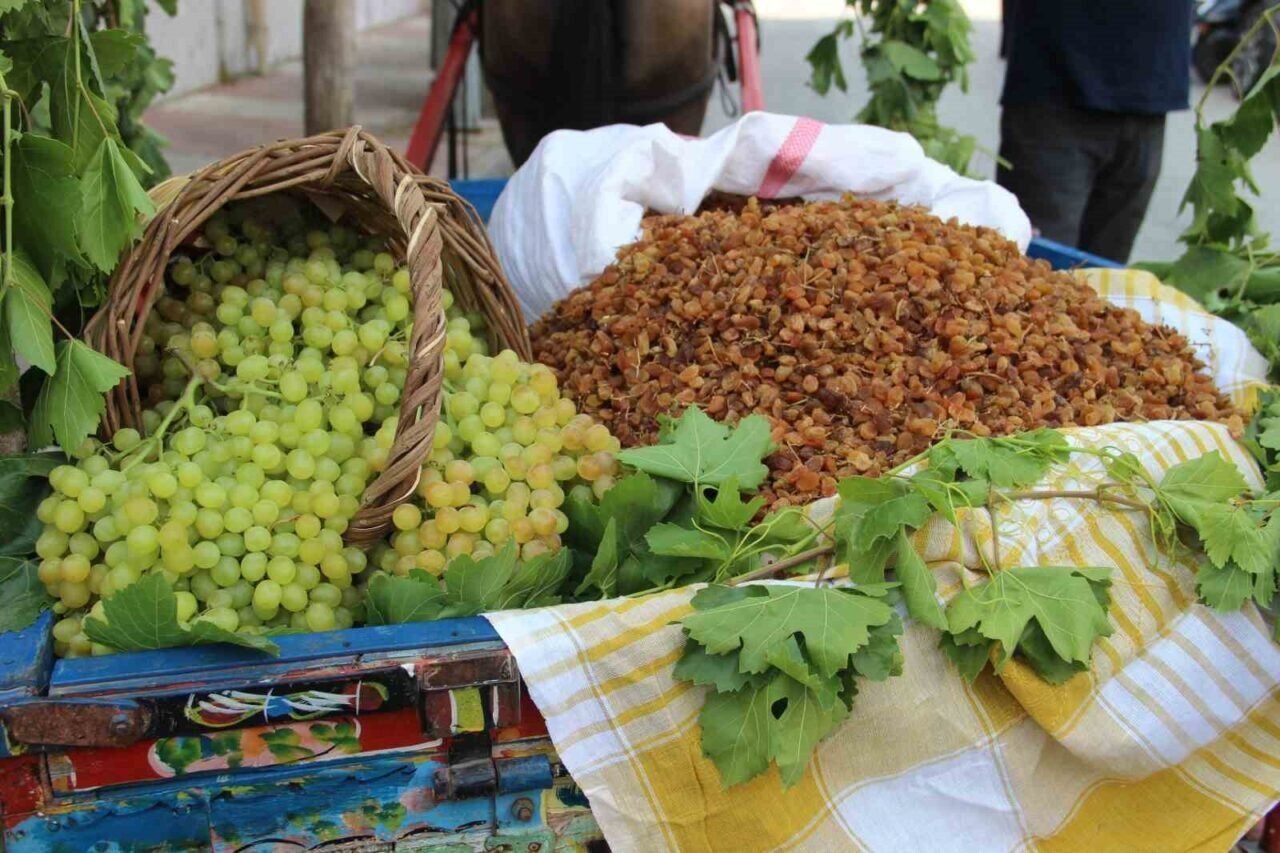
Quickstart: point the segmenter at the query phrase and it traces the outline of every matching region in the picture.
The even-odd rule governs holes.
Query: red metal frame
[[[764,109],[764,104],[758,56],[758,33],[755,12],[751,0],[737,0],[734,5],[735,27],[737,33],[739,78],[742,90],[741,103],[743,114]]]
[[[466,62],[479,33],[479,15],[475,6],[468,6],[455,24],[445,56],[427,94],[409,140],[406,152],[408,161],[424,171],[428,170],[444,132],[448,111],[461,82]],[[735,0],[732,4],[735,24],[742,109],[744,113],[761,110],[764,106],[758,57],[758,32],[752,0]]]
[[[426,172],[442,137],[448,111],[462,79],[464,68],[474,42],[478,36],[479,16],[475,8],[471,6],[455,24],[444,58],[428,92],[410,138],[406,152],[408,161]]]

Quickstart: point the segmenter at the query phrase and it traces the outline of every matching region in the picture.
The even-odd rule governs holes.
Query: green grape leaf
[[[599,591],[604,599],[612,597],[617,593],[620,558],[620,548],[617,518],[610,518],[605,526],[604,533],[587,574],[576,589],[576,594],[580,596],[593,588]]]
[[[650,474],[701,486],[719,486],[733,478],[741,489],[758,488],[768,475],[768,469],[761,460],[772,451],[771,430],[767,419],[759,415],[748,416],[731,428],[712,419],[695,406],[689,406],[675,424],[665,442],[654,446],[622,450],[617,456],[622,463]]]
[[[52,302],[48,287],[34,267],[22,253],[15,252],[10,256],[12,263],[12,283],[4,295],[3,307],[4,321],[9,339],[16,353],[47,374],[53,374],[56,366],[55,351],[52,330]]]
[[[708,694],[699,716],[702,750],[716,765],[720,773],[722,784],[726,788],[748,780],[764,772],[768,767],[772,752],[772,704],[768,682],[749,684],[734,692],[714,692]]]
[[[1054,685],[1063,684],[1079,673],[1088,670],[1088,664],[1080,661],[1066,661],[1057,655],[1044,632],[1036,621],[1028,623],[1019,642],[1018,654],[1037,674],[1043,680]]]
[[[1215,126],[1197,128],[1197,144],[1196,169],[1185,193],[1181,207],[1192,206],[1195,212],[1192,231],[1202,231],[1206,226],[1210,211],[1229,216],[1236,214],[1240,201],[1234,191],[1235,180],[1239,176],[1241,162],[1239,157],[1225,145]],[[1173,282],[1178,282],[1176,273],[1170,276]],[[1192,296],[1197,294],[1191,290],[1187,290]],[[1184,285],[1177,284],[1181,290]]]
[[[415,574],[406,578],[379,572],[373,574],[367,585],[364,603],[365,607],[366,623],[370,625],[393,625],[432,620],[439,617],[445,603],[445,592],[434,578]]]
[[[912,488],[926,499],[930,505],[953,525],[958,525],[957,510],[961,508],[986,506],[990,496],[990,483],[984,479],[955,480],[944,472],[929,467],[910,477]]]
[[[708,561],[656,554],[651,551],[642,540],[619,567],[618,584],[618,594],[627,595],[666,585],[679,580],[683,585],[711,580],[716,566]]]
[[[839,39],[842,35],[846,39],[851,32],[852,21],[840,21],[832,32],[821,37],[813,46],[805,57],[811,68],[810,86],[820,95],[828,94],[832,85],[842,92],[847,91],[847,83],[839,54]]]
[[[141,234],[142,230],[137,214],[148,216],[154,212],[154,205],[137,179],[114,139],[108,137],[103,140],[84,172],[81,184],[83,194],[79,236],[85,254],[103,273],[113,270],[120,254],[129,243]]]
[[[226,631],[209,622],[198,619],[186,626],[179,623],[177,617],[177,600],[173,590],[160,574],[149,574],[102,601],[105,620],[89,615],[84,620],[84,631],[92,641],[122,651],[129,651],[187,646],[211,643],[227,643],[254,649],[275,655],[280,649],[269,637]]]
[[[1270,566],[1263,572],[1253,575],[1254,582],[1253,587],[1253,599],[1261,608],[1270,608],[1274,597],[1277,591],[1277,571],[1275,566]]]
[[[24,630],[36,621],[42,612],[50,607],[54,601],[38,578],[38,565],[36,561],[7,556],[0,556],[0,637],[6,632]]]
[[[53,136],[72,148],[72,164],[75,172],[83,175],[106,141],[119,138],[115,108],[100,96],[90,90],[85,79],[77,74],[75,40],[69,38],[45,39],[46,45],[39,55],[40,76],[49,83],[48,107]]]
[[[1221,611],[1238,611],[1254,594],[1254,586],[1255,576],[1245,571],[1233,563],[1229,562],[1221,566],[1216,566],[1210,563],[1202,563],[1197,570],[1196,579],[1197,590],[1202,601],[1213,609]]]
[[[788,506],[773,511],[764,517],[757,528],[763,532],[762,542],[792,544],[809,539],[816,531],[815,524],[811,521],[803,508],[794,506]]]
[[[664,556],[707,559],[719,561],[727,560],[732,554],[732,545],[721,535],[715,532],[692,529],[669,523],[660,523],[653,526],[646,535],[646,541],[652,554]]]
[[[1237,467],[1223,458],[1219,451],[1215,450],[1191,460],[1171,467],[1166,471],[1159,484],[1159,493],[1166,499],[1181,501],[1199,501],[1220,503],[1234,498],[1248,490],[1247,483]]]
[[[1028,624],[1034,619],[1044,632],[1054,652],[1064,661],[1088,663],[1095,640],[1112,632],[1106,606],[1100,603],[1092,588],[1095,583],[1109,583],[1109,569],[1102,568],[1081,570],[1073,567],[1019,567],[996,572],[985,584],[964,590],[952,599],[947,608],[948,628],[952,635],[975,629],[983,636],[998,643],[996,666],[1001,667],[1017,649]]]
[[[4,319],[2,303],[0,306],[0,395],[5,395],[17,384],[21,375],[17,363],[7,324]],[[22,411],[12,400],[4,399],[0,396],[0,403],[7,403],[9,407],[16,410],[18,425],[24,421]],[[20,427],[11,426],[7,420],[0,427],[0,431],[9,431]],[[6,412],[3,417],[10,418],[10,413]]]
[[[901,530],[911,530],[923,525],[934,512],[928,501],[909,484],[895,478],[873,478],[869,476],[849,476],[836,485],[840,496],[840,507],[836,509],[835,530],[836,545],[842,559],[850,563],[850,571],[855,568],[851,564],[861,556],[868,555],[881,539],[893,540]]]
[[[1220,302],[1219,291],[1235,292],[1248,276],[1250,267],[1247,261],[1229,252],[1209,246],[1191,246],[1173,266],[1166,278],[1166,282],[1210,307]]]
[[[50,492],[48,474],[61,462],[57,456],[45,454],[0,457],[0,555],[25,556],[33,552],[35,542],[44,526],[35,515],[38,505]],[[6,599],[0,596],[0,603]]]
[[[1224,122],[1217,123],[1224,143],[1237,149],[1242,157],[1248,159],[1258,154],[1271,136],[1275,126],[1274,113],[1278,111],[1275,105],[1280,103],[1274,89],[1280,81],[1280,64],[1272,64],[1259,78],[1240,103],[1232,117]]]
[[[773,645],[766,654],[766,660],[770,667],[783,673],[802,684],[820,686],[828,680],[820,677],[811,670],[798,641],[793,634]]]
[[[903,630],[903,624],[896,612],[885,625],[874,626],[870,631],[868,643],[853,653],[852,658],[853,669],[859,674],[873,681],[883,681],[902,672],[904,660],[898,639]]]
[[[1050,429],[1039,429],[1013,436],[1000,438],[953,439],[934,445],[929,454],[929,465],[945,478],[959,471],[975,480],[985,480],[998,487],[1009,488],[1031,485],[1044,477],[1050,465],[1066,461],[1070,455],[1070,446],[1060,432]]]
[[[765,501],[763,497],[756,497],[747,502],[743,501],[739,491],[736,477],[729,477],[716,491],[714,500],[707,500],[705,489],[699,489],[696,494],[697,520],[700,524],[732,530],[739,530],[747,528],[754,517],[764,505]]]
[[[975,629],[969,629],[961,632],[944,631],[940,636],[939,648],[952,663],[964,679],[973,683],[989,661],[991,650],[995,644]]]
[[[741,672],[737,653],[711,655],[701,646],[695,642],[686,642],[681,657],[676,663],[673,674],[675,678],[703,686],[709,686],[722,693],[738,690],[757,680],[758,677]]]
[[[105,78],[115,77],[133,61],[139,49],[146,45],[146,38],[140,33],[136,33],[121,29],[106,29],[94,31],[88,35],[92,49],[92,53],[96,60],[98,72]]]
[[[78,340],[63,340],[57,346],[55,373],[43,386],[33,408],[30,423],[30,435],[34,447],[47,447],[55,442],[65,448],[75,448],[97,428],[105,407],[104,394],[130,374],[124,367]]]
[[[769,654],[775,645],[794,635],[803,637],[807,657],[815,674],[828,679],[849,664],[850,655],[869,642],[869,628],[889,623],[893,610],[884,602],[843,589],[769,585],[738,588],[741,595],[734,600],[725,601],[718,592],[707,595],[703,589],[691,600],[695,611],[683,618],[682,625],[693,640],[702,644],[710,654],[722,654],[738,650],[742,672],[761,673],[770,667]]]
[[[560,591],[571,570],[571,552],[567,549],[562,549],[554,553],[543,554],[517,564],[511,577],[503,589],[494,609],[499,610],[541,607],[560,603]]]
[[[514,540],[508,540],[501,550],[487,557],[477,560],[469,555],[458,555],[450,560],[443,574],[446,591],[446,605],[441,612],[442,618],[474,615],[495,609],[503,599],[503,591],[515,574],[517,551]]]
[[[771,755],[778,765],[784,787],[790,787],[801,780],[816,745],[831,733],[848,717],[849,708],[840,701],[836,685],[825,683],[818,687],[782,675],[771,679],[768,690],[770,706]]]
[[[51,287],[56,288],[61,281],[66,261],[80,259],[80,252],[76,231],[81,203],[80,184],[75,175],[71,148],[54,139],[29,133],[21,135],[13,146],[12,188],[15,210],[23,212],[13,220],[14,241],[28,255],[39,274]]]
[[[1146,471],[1139,458],[1131,452],[1110,448],[1108,453],[1102,457],[1102,463],[1108,475],[1113,479],[1123,483],[1140,483],[1145,481]]]
[[[684,490],[678,484],[640,472],[622,477],[604,496],[598,504],[571,493],[566,500],[564,507],[570,523],[565,535],[574,546],[593,554],[603,540],[607,523],[613,519],[625,551],[629,552],[637,541],[642,541],[646,532],[670,513]]]
[[[947,619],[936,595],[936,580],[914,546],[905,530],[899,530],[895,545],[896,561],[894,569],[901,588],[908,612],[914,619],[937,629],[946,630]]]
[[[1196,522],[1192,525],[1200,536],[1206,553],[1215,566],[1224,567],[1229,560],[1247,573],[1256,574],[1275,564],[1280,557],[1280,516],[1275,516],[1265,525],[1260,525],[1251,513],[1238,505],[1210,504],[1200,509]]]
[[[917,80],[934,81],[941,79],[941,71],[936,61],[918,48],[905,42],[891,39],[880,43],[877,48],[893,66],[904,74]]]

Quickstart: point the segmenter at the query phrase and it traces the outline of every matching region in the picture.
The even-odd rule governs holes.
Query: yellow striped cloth
[[[1116,632],[1096,646],[1092,670],[1059,687],[1049,686],[1016,662],[967,685],[938,651],[936,631],[909,622],[903,638],[904,674],[861,689],[849,720],[818,748],[800,784],[784,791],[775,770],[725,792],[714,765],[701,754],[697,716],[705,694],[671,675],[684,641],[675,621],[689,611],[689,591],[489,616],[511,649],[566,768],[582,787],[613,850],[696,850],[1143,851],[1225,850],[1280,797],[1280,652],[1256,608],[1219,614],[1196,603],[1191,558],[1172,559],[1154,548],[1145,516],[1070,500],[1022,502],[1001,508],[995,519],[1000,565],[1099,565],[1115,567],[1111,616]],[[1262,377],[1242,337],[1140,274],[1099,273],[1090,279],[1102,292],[1213,346],[1204,356],[1224,387],[1241,396]],[[1071,430],[1070,442],[1133,450],[1152,474],[1216,449],[1260,486],[1257,468],[1221,425],[1161,422]],[[960,588],[962,574],[980,580],[983,559],[995,560],[991,518],[985,510],[961,516],[958,528],[936,518],[916,539],[947,598]],[[1050,472],[1045,488],[1073,489],[1096,483],[1103,475],[1096,458],[1080,456]],[[830,512],[831,500],[813,505],[817,516]]]

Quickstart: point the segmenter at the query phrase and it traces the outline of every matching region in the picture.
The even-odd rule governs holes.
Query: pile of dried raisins
[[[837,479],[853,473],[877,474],[921,451],[953,429],[980,435],[1012,433],[1038,427],[1165,419],[1205,419],[1240,427],[1240,417],[1212,382],[1182,336],[1109,303],[1076,278],[1029,259],[996,231],[945,222],[920,208],[847,198],[837,202],[772,205],[751,200],[740,209],[648,217],[642,240],[621,250],[616,265],[556,305],[533,329],[535,355],[557,371],[563,388],[583,411],[604,421],[625,446],[651,443],[658,432],[658,416],[696,403],[714,418],[732,421],[755,411],[771,417],[777,450],[768,460],[773,476],[762,491],[773,504],[802,503],[833,493]]]

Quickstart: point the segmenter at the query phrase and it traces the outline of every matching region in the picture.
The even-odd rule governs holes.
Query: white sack
[[[489,228],[499,258],[530,322],[572,290],[589,282],[614,260],[618,248],[639,238],[641,218],[647,209],[664,213],[693,212],[711,190],[770,198],[833,199],[848,191],[863,197],[924,205],[941,217],[996,228],[1026,250],[1032,227],[1012,195],[992,182],[964,178],[928,157],[910,135],[863,125],[825,125],[811,119],[754,112],[707,138],[683,138],[660,124],[646,126],[616,125],[588,131],[556,131],[542,140],[528,161],[515,173],[496,202]]]

